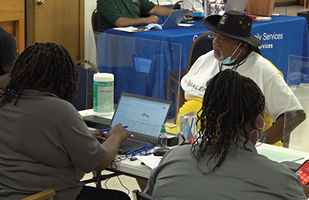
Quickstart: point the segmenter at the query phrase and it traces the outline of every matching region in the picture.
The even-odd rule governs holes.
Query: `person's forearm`
[[[268,143],[271,144],[273,144],[281,140],[285,137],[289,135],[301,122],[305,120],[306,116],[305,114],[298,114],[300,115],[293,116],[289,116],[285,119],[284,115],[280,116],[277,120],[265,133],[268,139]]]
[[[169,16],[172,11],[173,11],[172,9],[161,6],[155,5],[155,7],[148,13],[151,14],[152,14],[160,16]]]
[[[100,165],[94,170],[98,171],[101,171],[105,169],[114,159],[116,156],[118,152],[119,147],[121,143],[121,139],[116,135],[112,135],[101,145],[103,145],[107,148],[108,152],[108,154],[104,159]]]
[[[119,27],[132,26],[136,26],[143,25],[147,24],[147,18],[128,18],[122,17],[118,19],[117,19],[115,23],[114,22],[115,26]]]

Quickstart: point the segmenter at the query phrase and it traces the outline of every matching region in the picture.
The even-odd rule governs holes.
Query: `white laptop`
[[[188,9],[184,9],[182,10],[173,10],[172,12],[167,18],[162,25],[162,29],[170,28],[175,27],[179,26],[178,25],[185,15],[187,13]]]
[[[188,9],[183,9],[185,10],[173,10],[171,13],[164,22],[163,24],[159,24],[153,23],[149,24],[144,27],[147,30],[160,30],[168,28],[171,28],[179,26],[179,24],[185,15],[187,13]],[[142,29],[143,31],[145,30],[143,29]]]
[[[225,12],[228,11],[233,10],[238,11],[242,13],[246,12],[245,11],[248,0],[227,0],[224,10]]]
[[[128,126],[127,130],[131,133],[131,137],[126,140],[135,140],[142,141],[150,145],[151,144],[156,145],[158,141],[158,137],[160,133],[161,127],[165,122],[172,102],[170,101],[164,100],[143,96],[127,93],[122,93],[119,99],[118,104],[112,119],[111,124],[111,128],[120,123],[124,126]],[[125,147],[122,144],[119,149],[118,153],[122,154],[140,147],[141,146]],[[140,145],[142,146],[146,144]]]

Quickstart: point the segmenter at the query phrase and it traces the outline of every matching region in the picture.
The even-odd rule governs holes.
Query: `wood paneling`
[[[53,42],[61,45],[65,47],[71,54],[75,62],[76,61],[82,59],[84,56],[84,0],[45,0],[45,4],[39,5],[36,0],[27,0],[27,46],[28,46],[37,42]]]
[[[272,15],[273,10],[274,6],[274,0],[249,0],[246,7],[246,11],[248,15],[255,15],[264,16],[268,16]]]
[[[14,36],[16,40],[17,48],[19,54],[24,50],[25,46],[25,9],[24,0],[0,0],[0,26],[10,33]]]

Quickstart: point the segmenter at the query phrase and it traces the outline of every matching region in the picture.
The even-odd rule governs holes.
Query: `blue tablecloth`
[[[309,57],[309,53],[308,48],[309,44],[308,37],[308,27],[306,19],[303,17],[286,16],[280,15],[282,16],[270,16],[272,17],[271,21],[261,21],[253,23],[252,34],[259,38],[263,41],[263,45],[260,48],[262,55],[269,60],[283,73],[285,80],[287,79],[289,60],[289,55]],[[195,38],[203,33],[208,31],[204,26],[202,20],[195,22],[194,26],[190,27],[176,27],[160,31],[160,30],[145,32],[128,33],[107,28],[106,33],[125,36],[155,40],[182,44],[181,63],[181,67],[185,70],[190,47]],[[309,82],[308,78],[305,79],[298,82],[308,83]],[[307,75],[309,72],[306,70],[301,72]],[[100,53],[100,47],[97,52]],[[100,67],[100,62],[97,63]]]
[[[100,72],[106,72],[115,74],[115,104],[117,102],[121,92],[126,92],[148,96],[162,99],[166,99],[166,90],[167,78],[171,70],[176,70],[185,69],[187,62],[190,46],[197,37],[203,33],[208,31],[203,24],[203,20],[195,21],[194,26],[188,27],[177,27],[164,30],[158,30],[154,31],[129,33],[112,29],[108,29],[98,37],[98,67]],[[287,80],[288,74],[292,74],[291,81],[286,81],[292,85],[297,85],[301,83],[308,83],[309,66],[303,64],[307,61],[307,65],[309,65],[309,58],[303,61],[303,57],[309,57],[308,28],[307,22],[304,17],[282,16],[272,16],[271,21],[253,22],[252,34],[261,39],[264,43],[260,48],[262,55],[269,60],[283,73],[285,80]],[[172,118],[174,113],[175,106],[168,116]],[[172,96],[172,100],[176,102],[175,96]],[[290,69],[288,64],[292,62]],[[290,55],[294,56],[289,60]]]

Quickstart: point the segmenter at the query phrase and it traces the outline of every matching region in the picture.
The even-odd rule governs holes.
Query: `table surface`
[[[120,159],[116,159],[116,161],[109,166],[108,165],[107,170],[119,172],[129,176],[141,178],[146,179],[150,176],[151,170],[148,166],[141,164],[141,161],[137,160],[133,161],[131,161],[128,159],[124,159],[120,161],[117,161]],[[286,148],[276,146],[267,144],[263,144],[257,147],[258,152],[262,150],[262,151],[267,150],[274,152],[275,152],[282,157],[284,157],[282,155],[293,155],[302,156],[303,158],[296,161],[294,162],[300,164],[302,163],[309,158],[309,153],[307,152]],[[104,117],[108,118],[112,118],[112,115],[106,115],[99,113],[93,111],[93,109],[89,109],[87,110],[79,111],[80,114],[85,116],[88,115],[95,115]],[[116,158],[123,158],[126,156],[122,155],[117,155]]]
[[[129,159],[126,159],[115,163],[117,167],[115,170],[115,166],[111,167],[111,166],[107,167],[107,169],[124,173],[127,175],[134,177],[139,177],[147,179],[150,176],[151,170],[150,168],[140,163],[142,162],[138,160],[134,161],[130,161]],[[299,163],[300,164],[302,163],[309,158],[309,153],[307,152],[300,151],[276,146],[267,144],[263,144],[257,148],[258,151],[263,150],[270,150],[278,153],[278,155],[290,154],[291,155],[299,155],[303,157],[302,159],[295,161],[295,163]]]

